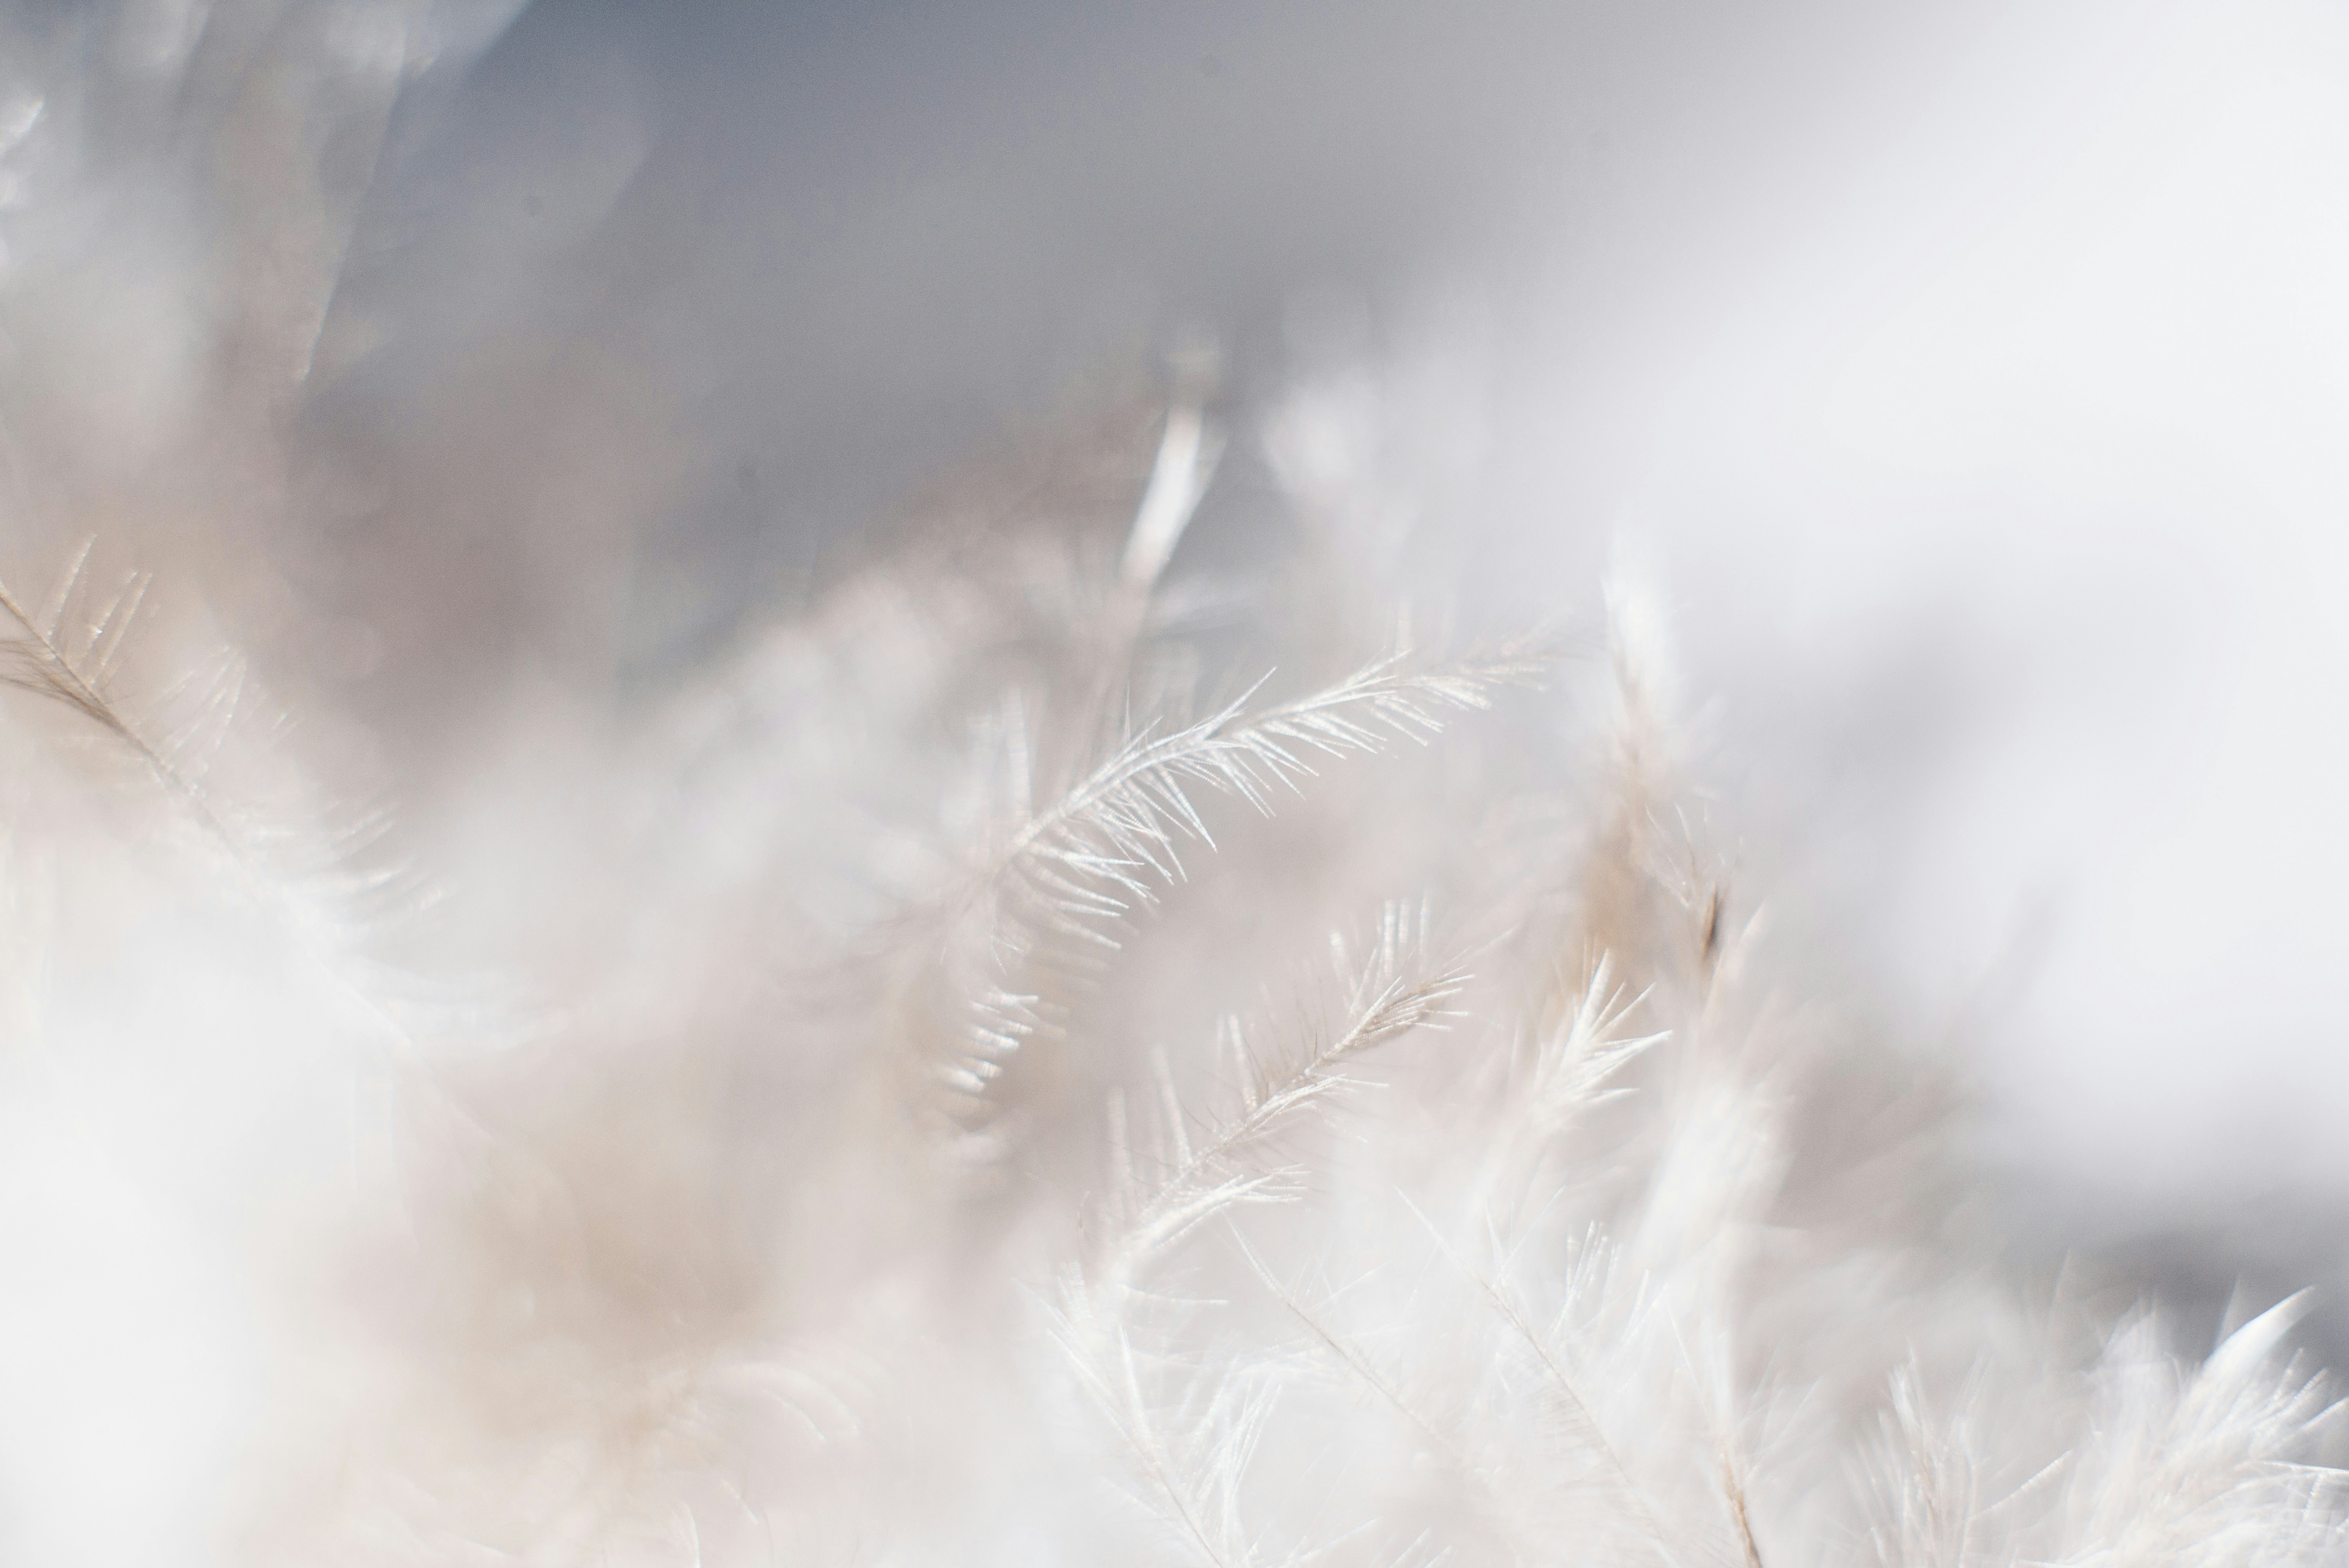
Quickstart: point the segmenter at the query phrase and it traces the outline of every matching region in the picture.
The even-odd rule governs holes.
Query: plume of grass
[[[1371,1049],[1425,1027],[1441,1027],[1471,976],[1458,965],[1438,965],[1416,972],[1410,966],[1416,944],[1413,916],[1401,908],[1385,911],[1371,957],[1353,976],[1340,1014],[1342,1022],[1317,1043],[1276,1058],[1252,1052],[1237,1026],[1225,1032],[1237,1103],[1195,1139],[1180,1107],[1171,1105],[1164,1119],[1164,1171],[1153,1181],[1136,1177],[1118,1129],[1123,1178],[1093,1262],[1072,1277],[1069,1294],[1082,1304],[1072,1315],[1090,1320],[1102,1301],[1118,1302],[1142,1275],[1200,1226],[1238,1205],[1278,1200],[1288,1192],[1292,1170],[1257,1164],[1257,1156],[1280,1131],[1337,1096],[1352,1082],[1346,1068]]]
[[[83,542],[46,603],[29,608],[5,580],[0,580],[0,607],[18,634],[0,645],[0,684],[61,703],[114,739],[209,830],[228,845],[235,841],[204,791],[202,775],[235,717],[243,688],[240,671],[214,677],[173,744],[150,739],[131,718],[112,689],[121,656],[152,579],[135,573],[100,601],[88,571],[95,538]]]
[[[1126,438],[847,565],[761,634],[688,661],[670,701],[603,691],[497,754],[450,764],[445,870],[480,875],[512,909],[446,941],[529,1001],[453,1012],[429,1046],[403,1038],[378,1130],[395,1154],[261,1181],[242,1220],[305,1203],[332,1212],[332,1236],[237,1275],[265,1399],[235,1475],[171,1522],[188,1562],[572,1564],[1198,1563],[1226,1568],[2285,1565],[2343,1561],[2341,1476],[2313,1464],[2328,1396],[2293,1350],[2294,1297],[2188,1360],[2157,1312],[2050,1328],[2013,1271],[1954,1218],[1968,1173],[1914,1107],[1941,1103],[1940,1071],[1799,1000],[1702,832],[1636,595],[1617,593],[1612,686],[1568,667],[1545,706],[1501,702],[1560,663],[1548,637],[1449,659],[1392,628],[1411,516],[1379,473],[1318,470],[1294,559],[1216,575],[1218,460],[1248,461],[1248,415],[1186,373],[1157,409],[1120,413]],[[248,157],[172,109],[199,165],[294,171],[222,253],[285,261],[286,299],[243,299],[260,377],[154,449],[165,493],[222,432],[274,454],[286,391],[357,349],[333,307],[363,201],[434,36],[417,11],[219,0],[214,46],[173,67],[214,84]],[[0,583],[0,678],[131,760],[240,861],[283,848],[235,787],[239,738],[266,704],[235,661],[155,681],[139,675],[145,578],[108,585],[86,549],[39,603]],[[315,953],[200,954],[248,984],[175,974],[123,877],[37,897],[112,829],[49,811],[14,759],[0,789],[6,1043],[47,1041],[49,999],[182,985],[169,1020],[217,1043],[288,1015]],[[1335,990],[1263,1026],[1216,1027],[1328,955]],[[0,1102],[8,1158],[72,1120],[23,1093]],[[257,1069],[253,1125],[286,1141],[336,1119],[296,1096],[280,1120]],[[95,1330],[55,1348],[95,1385],[117,1346]],[[19,1229],[52,1186],[9,1188]],[[199,365],[245,364],[225,326]],[[367,103],[324,115],[356,72]]]
[[[1293,701],[1252,711],[1248,706],[1263,681],[1208,717],[1162,733],[1146,724],[1061,799],[1019,825],[988,872],[989,885],[1009,885],[1020,894],[1019,903],[1057,933],[1098,944],[1112,943],[1102,927],[1154,899],[1159,887],[1182,878],[1181,844],[1214,842],[1191,793],[1198,789],[1237,799],[1268,816],[1278,794],[1298,792],[1318,761],[1376,753],[1395,739],[1424,744],[1441,731],[1443,710],[1485,710],[1496,686],[1525,683],[1539,674],[1547,661],[1521,645],[1464,660],[1416,666],[1409,650],[1388,652],[1327,688]]]

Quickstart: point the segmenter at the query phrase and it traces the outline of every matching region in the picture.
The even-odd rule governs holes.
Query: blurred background
[[[1666,612],[1672,696],[1741,886],[1816,956],[1806,984],[1961,1061],[1982,1099],[1981,1154],[2013,1187],[2024,1253],[2092,1243],[2217,1311],[2232,1285],[2329,1284],[2331,1323],[2349,1324],[2349,1051],[2338,992],[2349,961],[2349,12],[2322,0],[2020,0],[1887,8],[1844,0],[1546,5],[905,3],[55,4],[14,0],[0,21],[9,464],[22,520],[67,493],[275,655],[277,687],[322,709],[320,767],[385,790],[422,860],[460,861],[469,778],[575,692],[665,685],[806,596],[969,461],[1164,386],[1170,356],[1215,344],[1231,453],[1199,522],[1203,541],[1244,535],[1267,462],[1340,488],[1372,474],[1397,523],[1448,538],[1473,619],[1601,618],[1604,582],[1636,578]]]

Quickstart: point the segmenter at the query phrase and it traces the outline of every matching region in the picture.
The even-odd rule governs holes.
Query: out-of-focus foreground
[[[1192,9],[1115,18],[1013,5],[916,10],[136,0],[0,12],[0,1543],[34,1563],[2320,1563],[2344,1551],[2318,1358],[2338,1359],[2342,1220],[2328,980],[2342,957],[2339,676],[2349,43],[2315,6],[1798,7]]]

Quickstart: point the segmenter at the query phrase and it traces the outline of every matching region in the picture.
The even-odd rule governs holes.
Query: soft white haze
[[[775,1480],[776,1517],[904,1517],[892,1561],[1116,1561],[1134,1534],[1055,1449],[1146,1451],[1160,1420],[1238,1439],[1278,1384],[1336,1445],[1353,1410],[1304,1354],[1233,1352],[1197,1408],[1119,1382],[1117,1351],[1164,1332],[1153,1377],[1232,1349],[1144,1299],[1148,1271],[1197,1282],[1160,1208],[1248,1236],[1200,1287],[1253,1300],[1267,1345],[1310,1315],[1282,1244],[1432,1270],[1484,1233],[1441,1203],[1557,1162],[1544,1140],[1588,1109],[1647,1196],[1577,1193],[1527,1290],[1618,1266],[1665,1284],[1575,1322],[1592,1363],[1629,1367],[1608,1421],[1650,1425],[1657,1475],[1719,1439],[1723,1497],[1745,1530],[1743,1444],[1834,1429],[1751,1480],[1766,1540],[1859,1540],[1820,1499],[1847,1481],[1822,1457],[1932,1411],[1979,1349],[1985,1366],[2042,1328],[2038,1296],[2079,1244],[2129,1288],[2168,1289],[2200,1355],[2220,1322],[2317,1285],[2315,1346],[2349,1352],[2349,9],[2319,1],[1185,5],[0,0],[0,575],[46,624],[88,634],[50,657],[8,623],[0,664],[0,1553],[32,1563],[237,1563],[240,1542],[365,1542],[357,1561],[564,1561],[619,1429],[663,1434],[678,1358],[719,1380],[785,1387],[790,1431],[693,1388],[678,1429]],[[1170,1094],[1237,1119],[1230,1164],[1151,1192],[1099,1174],[1154,1054],[1247,1010],[1325,1023],[1371,997],[1376,1042],[1422,1038],[1448,973],[1379,879],[1417,876],[1525,931],[1623,944],[1655,1019],[1512,948],[1469,998],[1549,1033],[1486,1078],[1447,1067],[1366,1068],[1402,1106],[1331,1165],[1401,1199],[1239,1226],[1258,1153],[1241,1081],[1178,1056]],[[2033,1412],[2003,1459],[2090,1453],[2076,1513],[2012,1550],[2095,1542],[2137,1494],[2094,1382],[2241,1393],[2211,1449],[2260,1466],[2299,1441],[2302,1396],[2261,1360],[2297,1308],[2261,1321],[2199,1384],[2082,1305],[2060,1377],[2015,1383]],[[1111,789],[1054,829],[1002,834],[1080,780],[1128,685],[1177,732],[1281,664],[1250,710],[1344,752],[1328,798],[1272,818],[1206,812],[1227,856],[1181,831],[1182,808]],[[1019,1054],[1058,1003],[1052,943],[1106,864],[1187,857],[1112,987],[1066,985],[1098,1058]],[[1403,596],[1421,629],[1557,624],[1604,657],[1526,696],[1516,665],[1345,686]],[[1513,1452],[1555,1412],[1512,1404],[1554,1346],[1488,1350],[1424,1426]],[[1555,1524],[1427,1481],[1418,1438],[1371,1445],[1356,1479],[1433,1489],[1396,1506],[1470,1520],[1461,1561]],[[1757,1233],[1802,1236],[1798,1285],[1749,1298],[1722,1284],[1675,1179]],[[709,1478],[663,1447],[612,1516],[663,1512],[633,1562],[699,1562]],[[888,1118],[899,1050],[983,1100],[957,1106],[947,1156]],[[1322,918],[1373,918],[1327,995],[1282,999],[1289,938]],[[1826,1150],[1782,1208],[1689,1151]],[[1736,1376],[1746,1356],[1816,1357],[1838,1392],[1792,1415]],[[1364,1344],[1487,1305],[1366,1289]],[[888,945],[979,866],[999,922]],[[1717,855],[1735,939],[1683,961],[1701,859]],[[1278,705],[1337,681],[1377,733],[1315,729]],[[1487,1126],[1495,1152],[1447,1150],[1413,1095]],[[1287,766],[1271,751],[1186,777],[1243,797]],[[120,730],[58,672],[120,664]],[[1780,1038],[1786,1087],[1704,1033]],[[1666,1086],[1704,1084],[1726,1131],[1668,1115]],[[1614,1053],[1633,1028],[1677,1028],[1689,1062]],[[1896,1175],[1818,1129],[1852,1106]],[[136,635],[109,641],[134,570],[157,574]],[[1551,820],[1476,815],[1541,779]],[[1944,1150],[1918,1106],[1971,1106]],[[964,1456],[934,1429],[1017,1434]]]
[[[1613,522],[1666,583],[1688,652],[1690,693],[1720,703],[1727,750],[1787,767],[1785,803],[1832,840],[1860,820],[1849,872],[1869,938],[1934,1007],[1964,1011],[2032,1157],[2091,1181],[2178,1197],[2349,1178],[2337,1130],[2349,1098],[2349,1055],[2331,1000],[2349,944],[2349,828],[2338,804],[2349,775],[2349,16],[2317,5],[2021,9],[1951,37],[1920,35],[1853,85],[1825,87],[1815,128],[1831,179],[1791,154],[1744,198],[1772,215],[1732,237],[1693,214],[1684,238],[1707,261],[1697,304],[1649,290],[1635,348],[1542,398],[1538,368],[1524,429],[1614,402],[1628,457]]]

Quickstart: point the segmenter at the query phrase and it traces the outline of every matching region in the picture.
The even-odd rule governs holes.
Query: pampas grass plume
[[[1377,431],[1298,449],[1346,409],[1219,394],[1206,357],[1026,457],[1020,483],[979,476],[724,642],[628,686],[548,679],[530,722],[447,765],[423,827],[375,809],[403,774],[333,696],[331,618],[189,539],[299,537],[298,415],[309,381],[363,351],[335,304],[375,162],[398,149],[398,104],[459,72],[495,26],[433,7],[220,5],[16,18],[6,306],[16,334],[0,711],[5,1137],[0,1539],[21,1563],[1443,1565],[2209,1566],[2344,1562],[2343,1477],[2317,1462],[2332,1402],[2293,1341],[2304,1295],[2238,1315],[2214,1346],[2185,1346],[2159,1312],[2019,1264],[1961,1140],[1952,1069],[1813,996],[1708,826],[1654,603],[1626,571],[1602,625],[1481,626],[1444,585],[1441,538],[1396,532]],[[1286,510],[1274,560],[1200,547],[1220,487],[1252,482]],[[75,269],[150,219],[171,238],[91,285]],[[140,347],[109,334],[119,311],[147,312]],[[120,359],[120,387],[93,387],[87,355]]]

